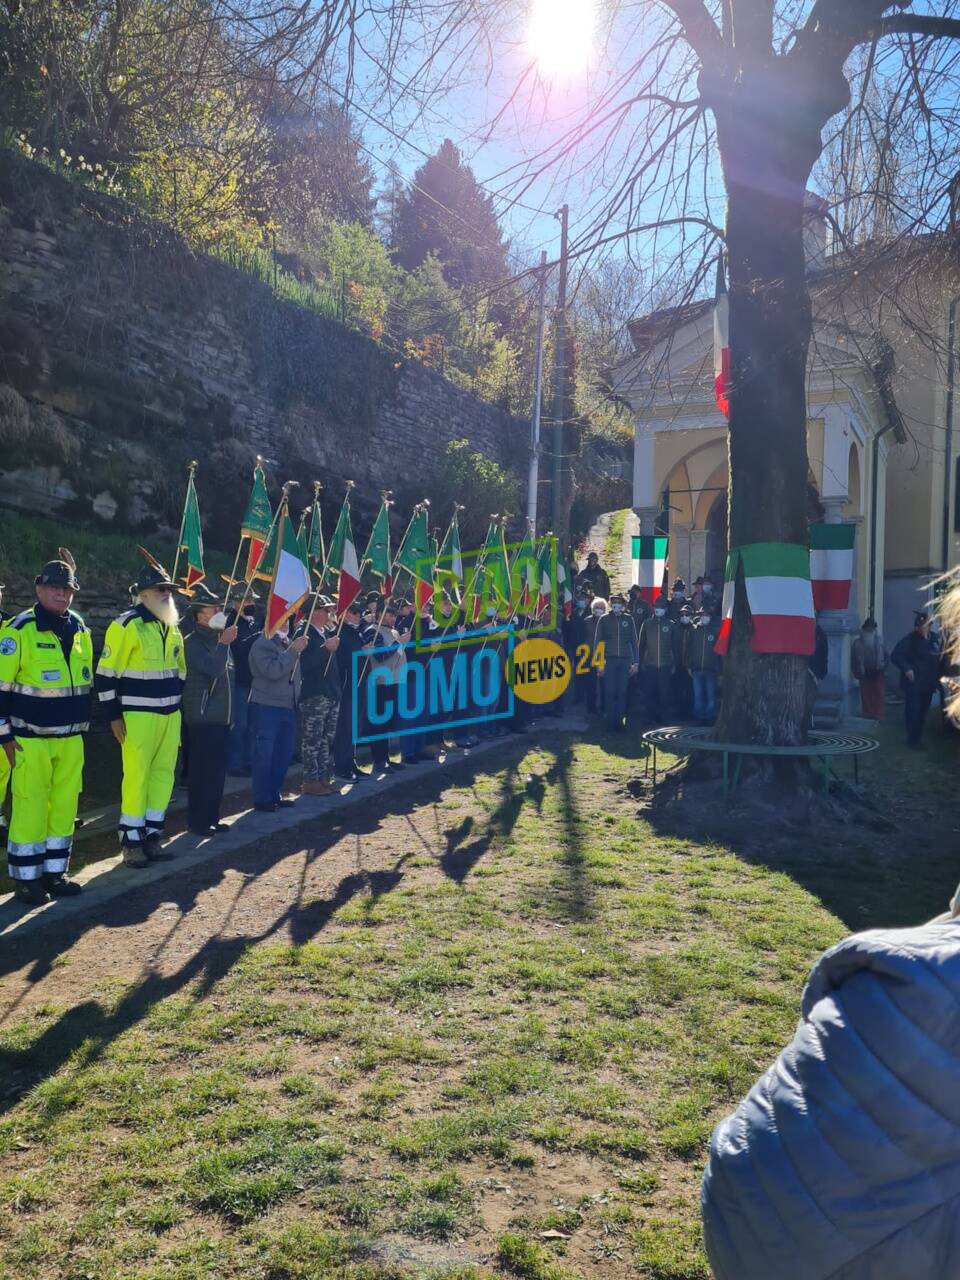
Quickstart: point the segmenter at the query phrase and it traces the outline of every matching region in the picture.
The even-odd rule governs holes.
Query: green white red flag
[[[269,536],[273,520],[273,515],[262,467],[258,461],[254,473],[253,485],[241,528],[241,536],[250,538],[246,576],[247,582],[251,582],[255,576],[270,578],[270,571],[260,572],[266,542]]]
[[[311,592],[311,583],[309,570],[302,556],[295,532],[285,505],[276,526],[276,550],[266,613],[264,632],[269,637],[273,636],[288,619],[295,614]]]
[[[664,536],[648,535],[641,535],[632,537],[633,582],[640,587],[640,597],[652,606],[662,592],[665,572],[668,547],[668,538]]]
[[[315,574],[322,578],[324,572],[326,556],[324,545],[320,504],[318,493],[315,493],[314,501],[311,509],[309,535],[307,542],[307,561]]]
[[[327,556],[326,569],[338,574],[338,587],[337,614],[342,615],[359,593],[361,588],[361,577],[355,542],[352,531],[348,492],[343,503]]]
[[[191,467],[187,488],[178,556],[181,551],[185,553],[187,568],[184,576],[185,587],[188,592],[205,578],[203,559],[203,545],[198,500],[194,480],[194,475]]]
[[[561,606],[564,617],[568,618],[572,615],[574,598],[573,589],[574,576],[568,555],[563,555],[558,552],[557,570],[558,602]]]
[[[462,586],[464,581],[464,571],[457,516],[455,514],[448,528],[439,552],[437,564],[439,568],[445,571],[445,574],[452,574],[456,579],[458,586]]]
[[[842,523],[820,523],[811,525],[810,572],[815,610],[846,610],[849,605],[854,559],[855,525]]]
[[[732,622],[735,586],[738,570],[742,566],[751,620],[751,647],[754,652],[765,653],[811,655],[815,646],[815,618],[808,549],[801,544],[769,543],[748,544],[731,550],[728,554],[723,597],[723,616],[715,651],[720,654],[727,653]]]
[[[548,538],[541,543],[537,561],[537,616],[541,615],[548,609],[555,594],[558,564],[556,553],[557,543],[553,538]]]

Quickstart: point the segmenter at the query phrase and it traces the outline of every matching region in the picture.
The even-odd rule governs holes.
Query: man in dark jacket
[[[718,678],[722,660],[715,650],[719,632],[719,617],[700,614],[695,625],[685,631],[685,656],[692,683],[693,707],[693,719],[700,724],[712,724],[716,714]]]
[[[668,601],[662,594],[655,602],[653,617],[646,620],[642,625],[638,642],[639,658],[646,716],[649,720],[662,723],[669,713],[672,705],[674,656],[673,635],[676,624],[668,617]]]
[[[234,669],[231,648],[238,635],[237,626],[227,626],[227,616],[218,597],[201,582],[194,588],[189,603],[195,625],[184,641],[186,677],[183,693],[182,710],[187,744],[188,827],[197,836],[209,836],[227,829],[219,820],[227,766],[228,743],[235,701]]]
[[[623,728],[627,709],[628,680],[638,669],[638,642],[634,621],[626,611],[626,599],[617,592],[610,600],[610,612],[601,619],[597,628],[597,642],[603,644],[603,661],[598,672],[603,681],[604,704],[608,727],[618,731]]]
[[[938,687],[942,659],[938,640],[931,632],[931,619],[927,611],[917,611],[913,631],[898,642],[891,655],[891,662],[901,671],[901,686],[905,699],[905,721],[908,746],[916,750],[924,749],[921,739],[924,725],[933,695]]]
[[[356,760],[353,733],[353,710],[356,691],[354,682],[363,666],[362,659],[355,665],[353,655],[364,647],[361,635],[362,605],[357,599],[346,609],[343,624],[340,631],[340,646],[337,652],[337,662],[340,674],[341,692],[333,749],[334,766],[337,776],[347,781],[358,782],[369,777],[369,772],[360,768]]]
[[[231,729],[228,748],[228,772],[234,776],[251,776],[254,727],[253,705],[250,701],[251,677],[249,663],[249,651],[263,629],[257,606],[259,598],[242,580],[235,585],[233,592],[237,599],[237,610],[230,610],[230,622],[236,626],[237,636],[231,647],[234,669],[236,696],[233,711],[233,725]]]
[[[611,587],[609,576],[599,563],[599,558],[596,552],[589,552],[586,567],[580,572],[575,581],[575,587],[588,586],[594,595],[608,600],[610,595]]]
[[[330,778],[333,740],[336,732],[342,689],[338,659],[340,636],[336,633],[334,602],[328,596],[320,595],[315,604],[309,624],[304,623],[297,634],[307,636],[308,643],[301,656],[300,665],[302,683],[300,697],[301,751],[303,767],[302,794],[322,796],[334,794],[337,790]]]

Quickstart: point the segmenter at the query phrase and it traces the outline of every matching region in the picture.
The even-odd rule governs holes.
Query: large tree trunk
[[[729,111],[718,113],[718,133],[728,196],[727,229],[731,358],[731,393],[729,435],[729,547],[761,542],[808,543],[806,416],[806,368],[812,317],[804,270],[803,221],[806,182],[819,145],[819,129],[808,130],[805,138],[792,137],[771,117],[731,104]],[[726,660],[718,736],[727,741],[781,745],[802,742],[807,728],[807,658],[753,653],[742,572],[737,583],[730,646]]]

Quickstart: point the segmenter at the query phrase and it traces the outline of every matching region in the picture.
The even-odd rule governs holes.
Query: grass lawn
[[[772,836],[728,806],[652,806],[632,737],[507,742],[492,774],[448,773],[315,823],[175,880],[58,933],[53,926],[0,957],[0,1276],[103,1280],[217,1277],[238,1280],[480,1278],[697,1280],[709,1275],[698,1232],[699,1183],[708,1133],[792,1034],[806,971],[819,952],[855,927],[920,921],[943,909],[957,879],[956,744],[930,734],[935,748],[922,760],[899,749],[899,726],[885,730],[887,749],[865,766],[878,821]]]

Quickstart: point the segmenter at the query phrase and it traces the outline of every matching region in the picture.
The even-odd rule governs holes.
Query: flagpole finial
[[[392,496],[393,491],[389,489],[382,489],[381,492],[381,498],[387,503]]]
[[[313,486],[315,497],[318,497],[323,487],[320,480],[315,479],[313,482]]]
[[[465,506],[454,500],[453,506],[455,515],[461,511],[465,510]]]
[[[425,497],[422,501],[422,507],[429,508],[431,504],[430,499]]]

